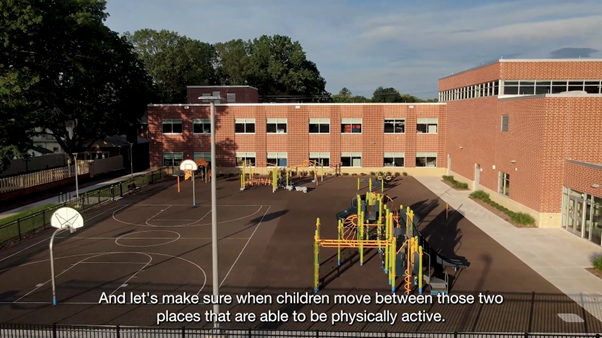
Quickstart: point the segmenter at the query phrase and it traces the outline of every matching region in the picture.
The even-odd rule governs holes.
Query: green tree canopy
[[[158,31],[150,29],[145,29],[130,33],[125,33],[125,37],[134,45],[137,54],[156,84],[158,91],[156,99],[159,103],[186,103],[187,85],[213,85],[218,82],[214,65],[216,61],[216,52],[214,46],[180,35],[175,32],[164,30]]]
[[[353,95],[353,93],[347,88],[345,87],[340,90],[338,95],[333,95],[333,101],[336,103],[364,103],[371,102],[371,100],[363,96],[359,95]]]
[[[9,134],[2,138],[12,140],[3,146],[20,146],[23,133],[28,138],[35,134],[49,133],[53,135],[64,151],[69,154],[86,150],[92,143],[109,135],[128,133],[144,113],[152,91],[152,81],[134,53],[133,48],[126,40],[105,26],[104,21],[107,17],[104,0],[64,0],[58,1],[36,0],[3,0],[4,5],[0,9],[0,98],[3,108],[0,130],[8,130]],[[75,124],[72,134],[66,126],[69,122]],[[14,129],[18,125],[22,129]]]
[[[424,102],[424,101],[414,96],[407,94],[400,94],[396,89],[391,87],[385,88],[381,86],[376,89],[373,94],[372,100],[373,102],[390,103],[399,103],[406,102],[410,103],[415,102]]]

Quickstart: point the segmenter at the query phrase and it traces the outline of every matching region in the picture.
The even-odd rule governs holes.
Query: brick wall
[[[566,62],[558,61],[543,62],[539,61],[535,62],[522,62],[502,61],[500,64],[500,79],[509,79],[518,80],[522,79],[545,80],[553,80],[557,79],[562,80],[572,79],[581,80],[594,79],[599,81],[602,76],[602,61],[584,61],[570,61]]]
[[[257,166],[262,167],[266,165],[267,152],[288,152],[288,164],[292,166],[300,165],[309,158],[309,152],[330,152],[332,167],[338,164],[341,152],[362,152],[362,167],[383,167],[383,152],[406,152],[406,167],[415,167],[415,152],[438,152],[438,167],[445,167],[445,145],[447,126],[445,119],[446,108],[444,104],[338,105],[311,104],[289,105],[265,104],[239,106],[233,105],[216,107],[217,166],[230,167],[235,165],[235,152],[257,152]],[[209,106],[189,106],[187,110],[183,105],[152,106],[148,109],[151,159],[151,167],[161,166],[163,159],[163,152],[184,152],[184,158],[193,158],[194,152],[210,152],[210,135],[192,134],[192,119],[209,118]],[[383,134],[384,118],[406,118],[406,134]],[[416,134],[416,118],[439,118],[438,134]],[[308,134],[309,118],[330,118],[331,123],[330,134]],[[256,134],[234,134],[234,118],[254,118],[256,122]],[[179,135],[166,135],[161,132],[161,120],[175,118],[183,120],[183,133]],[[266,134],[266,118],[287,118],[287,134]],[[362,134],[341,134],[341,118],[362,118]]]
[[[597,166],[597,168],[581,163],[569,160],[566,160],[564,164],[565,169],[563,179],[563,185],[577,191],[597,196],[602,197],[602,171],[602,166]],[[592,184],[597,184],[601,187],[597,188],[592,187]]]
[[[438,90],[441,91],[464,87],[465,86],[483,83],[498,80],[500,79],[500,63],[498,62],[469,70],[461,73],[443,78],[439,80]]]
[[[234,93],[236,97],[236,103],[258,103],[258,89],[248,86],[234,86],[196,87],[192,86],[187,88],[187,103],[206,103],[197,98],[205,94],[211,94],[215,91],[219,91],[222,98],[221,103],[227,103],[227,93]]]

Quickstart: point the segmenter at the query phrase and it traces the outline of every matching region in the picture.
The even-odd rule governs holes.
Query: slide
[[[414,217],[413,236],[417,236],[420,244],[423,248],[424,252],[428,253],[433,259],[434,263],[435,263],[444,267],[450,267],[455,269],[455,270],[469,267],[470,263],[464,258],[447,258],[441,255],[433,249],[422,235],[418,229],[417,226],[420,221],[420,217],[416,215]],[[405,233],[406,219],[406,213],[400,213],[400,220],[402,223],[403,233]]]

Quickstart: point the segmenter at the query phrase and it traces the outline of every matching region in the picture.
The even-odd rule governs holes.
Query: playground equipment
[[[278,188],[278,167],[274,166],[272,169],[269,169],[270,175],[266,177],[262,177],[257,175],[253,171],[252,165],[247,168],[246,163],[243,167],[242,172],[240,176],[240,180],[241,185],[240,190],[242,191],[251,186],[272,186],[272,191],[275,192]]]
[[[396,207],[392,198],[384,194],[370,191],[364,195],[353,198],[351,207],[340,212],[336,216],[338,223],[337,239],[324,239],[320,237],[321,222],[317,219],[314,240],[314,292],[320,292],[320,264],[319,255],[320,247],[329,248],[338,248],[338,266],[342,264],[341,258],[342,250],[346,248],[353,248],[358,249],[360,256],[360,267],[364,262],[364,249],[378,249],[382,259],[382,267],[387,275],[392,292],[395,293],[397,288],[397,277],[403,277],[402,285],[406,294],[410,294],[415,287],[421,295],[429,285],[431,294],[443,293],[447,295],[449,288],[449,276],[443,267],[450,266],[456,269],[468,267],[469,263],[451,259],[446,259],[430,248],[416,227],[419,220],[410,208]],[[433,269],[438,267],[442,270],[444,275],[440,278],[433,275]]]
[[[384,193],[384,182],[388,183],[393,180],[393,176],[389,173],[378,172],[374,181],[370,176],[369,180],[357,178],[357,189],[358,191],[362,190],[362,183],[369,183],[368,191],[374,191],[379,188]]]

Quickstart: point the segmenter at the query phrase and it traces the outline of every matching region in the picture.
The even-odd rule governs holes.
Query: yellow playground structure
[[[272,186],[272,191],[274,192],[278,189],[278,184],[279,174],[278,167],[274,166],[273,168],[269,169],[270,175],[266,177],[263,177],[254,172],[254,168],[245,164],[242,169],[242,172],[240,176],[240,184],[241,182],[240,190],[243,191],[248,187],[255,186]]]
[[[352,207],[339,212],[336,216],[338,223],[337,239],[325,239],[320,236],[321,221],[317,218],[314,240],[314,273],[313,284],[314,292],[318,293],[321,287],[320,276],[320,248],[336,248],[338,253],[338,266],[342,264],[342,250],[346,248],[358,249],[360,257],[360,266],[364,265],[364,258],[365,250],[376,249],[381,255],[383,268],[388,277],[389,284],[393,293],[397,290],[397,277],[403,277],[403,288],[406,294],[411,294],[415,286],[421,295],[426,286],[430,286],[431,294],[443,293],[447,295],[449,288],[449,277],[444,267],[452,267],[456,269],[469,267],[469,263],[462,259],[447,259],[431,249],[416,227],[418,220],[410,208],[397,207],[392,198],[385,194],[370,191],[363,195],[357,195],[352,201]],[[444,273],[440,278],[434,277],[432,267]]]
[[[301,186],[296,186],[294,176],[299,175],[301,170],[308,168],[312,178],[312,182],[318,186],[320,182],[324,180],[324,166],[316,161],[306,160],[303,164],[298,166],[278,167],[273,163],[268,163],[268,175],[263,175],[259,174],[257,169],[251,166],[244,165],[240,177],[240,191],[244,190],[249,187],[256,186],[272,186],[274,192],[279,188],[284,188],[290,191],[294,190],[299,191],[307,192],[307,187]]]

